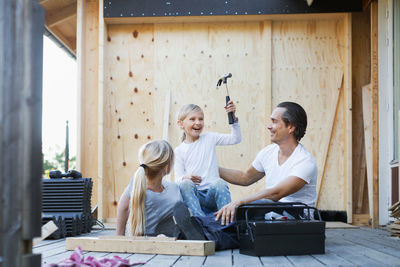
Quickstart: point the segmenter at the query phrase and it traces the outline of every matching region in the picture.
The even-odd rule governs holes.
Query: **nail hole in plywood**
[[[118,113],[118,111],[119,110],[115,109],[115,113]]]
[[[133,75],[132,71],[129,71],[129,77],[133,77]]]
[[[109,35],[107,38],[108,43],[109,42],[111,42],[111,37]]]
[[[144,55],[142,53],[141,58],[144,58]]]
[[[113,78],[114,77],[110,76],[110,80],[113,80]]]
[[[130,104],[131,105],[135,104],[131,101]]]
[[[121,138],[119,134],[117,137],[117,139],[120,139]]]
[[[138,134],[135,134],[134,137],[136,139],[140,138],[139,137]]]
[[[125,167],[127,165],[125,161],[124,160],[123,165]]]
[[[138,31],[136,30],[134,30],[133,33],[132,33],[134,38],[137,38],[138,36]]]
[[[147,94],[151,95],[153,93],[150,92]]]
[[[151,41],[154,42],[154,38],[153,37]]]
[[[149,119],[147,117],[146,122],[149,122]]]
[[[138,88],[136,86],[134,89],[135,94],[136,93],[138,93]]]
[[[147,139],[150,140],[151,138],[150,134],[149,136],[148,134]]]
[[[118,204],[117,200],[116,202],[115,200],[113,203],[113,206],[117,206]]]
[[[118,62],[120,59],[120,57],[118,56],[116,58]]]
[[[123,120],[120,118],[119,117],[118,122],[121,122]]]

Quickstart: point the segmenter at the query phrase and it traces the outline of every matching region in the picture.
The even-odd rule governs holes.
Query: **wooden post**
[[[373,214],[371,214],[372,223],[372,227],[377,228],[379,225],[379,98],[378,75],[378,4],[376,0],[371,2],[371,75],[372,97],[372,136],[373,140],[372,147],[372,195]]]
[[[0,143],[0,193],[2,200],[0,204],[0,266],[41,266],[41,256],[32,254],[32,238],[40,236],[41,224],[41,183],[42,165],[41,142],[42,92],[42,76],[44,11],[36,1],[26,0],[1,0],[0,5]]]
[[[78,72],[78,138],[77,161],[77,166],[84,177],[89,177],[93,179],[92,201],[92,205],[95,205],[97,201],[97,187],[99,183],[98,174],[98,103],[98,63],[99,57],[98,50],[99,34],[98,29],[99,17],[98,19],[99,4],[99,0],[77,0],[77,50]],[[99,215],[101,215],[101,209],[99,209]]]

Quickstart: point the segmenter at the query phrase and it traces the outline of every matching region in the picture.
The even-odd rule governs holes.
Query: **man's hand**
[[[238,201],[234,201],[230,203],[221,208],[219,211],[214,213],[214,214],[216,217],[216,221],[220,219],[221,217],[221,225],[225,225],[230,223],[233,222],[233,221],[235,217],[235,212],[237,207],[240,206],[240,202]]]
[[[198,175],[189,174],[191,175],[186,175],[182,177],[182,180],[187,179],[191,180],[195,185],[199,185],[200,184],[202,180],[201,176],[196,176]]]

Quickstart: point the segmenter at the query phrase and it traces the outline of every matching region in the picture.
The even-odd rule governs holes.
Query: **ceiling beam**
[[[58,24],[63,22],[68,19],[76,15],[77,11],[77,4],[76,2],[67,6],[58,8],[56,9],[47,11],[46,16],[46,26],[50,28]]]

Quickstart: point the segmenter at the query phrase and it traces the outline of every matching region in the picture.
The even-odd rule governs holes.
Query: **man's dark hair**
[[[281,117],[284,122],[286,126],[291,125],[296,127],[295,131],[294,132],[294,136],[298,142],[299,141],[300,141],[303,136],[305,135],[307,126],[307,115],[305,111],[299,104],[292,102],[283,102],[277,105],[277,107],[285,108],[286,110],[282,115]]]

